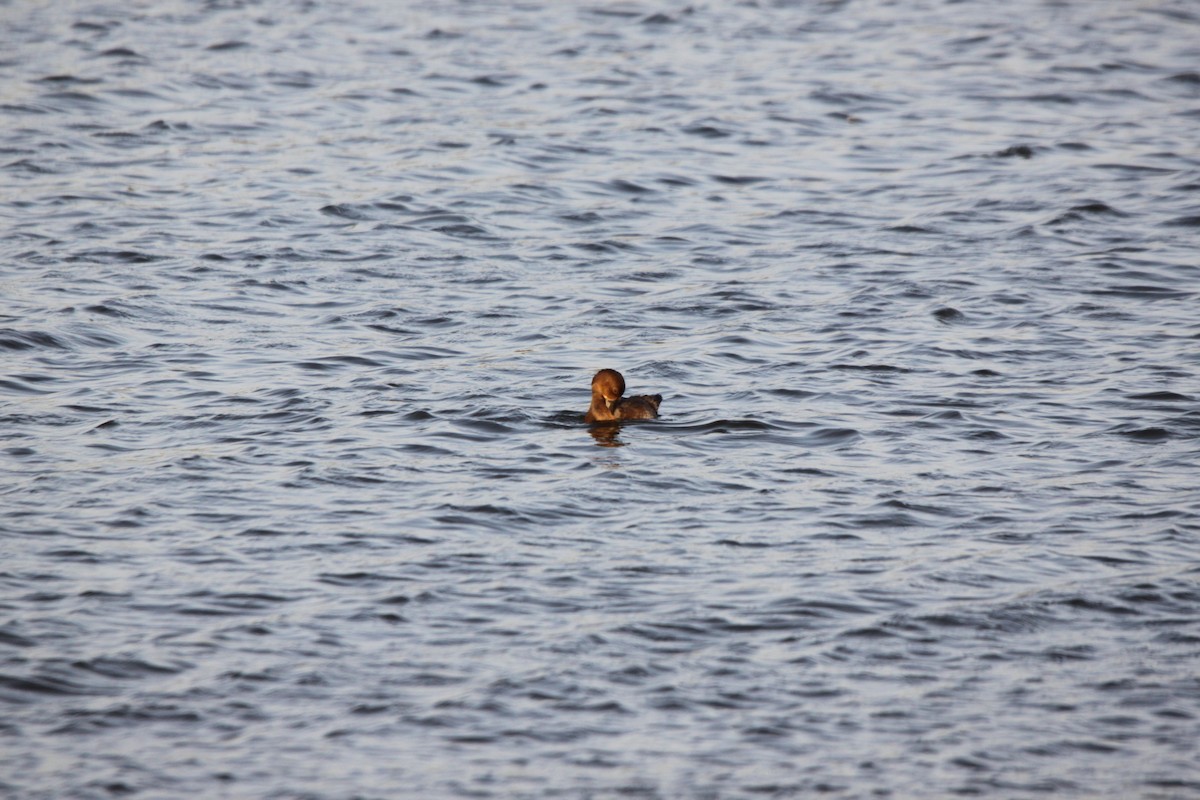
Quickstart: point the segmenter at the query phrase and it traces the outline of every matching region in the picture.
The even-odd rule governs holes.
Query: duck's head
[[[594,377],[592,383],[592,395],[602,397],[607,408],[611,411],[625,391],[625,383],[622,375],[614,369],[601,369]]]

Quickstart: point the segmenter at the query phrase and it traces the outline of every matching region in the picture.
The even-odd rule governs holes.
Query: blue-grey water
[[[957,2],[902,0],[771,2],[369,2],[325,0],[0,1],[0,797],[13,798],[1139,798],[1200,798],[1200,4],[1187,0]],[[591,429],[581,423],[593,372],[619,368],[633,393],[663,393],[661,420]]]

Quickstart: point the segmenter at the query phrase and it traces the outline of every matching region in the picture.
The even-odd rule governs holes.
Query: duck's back
[[[643,395],[624,398],[618,405],[616,410],[618,419],[656,419],[658,415],[658,409],[662,400],[662,395]]]

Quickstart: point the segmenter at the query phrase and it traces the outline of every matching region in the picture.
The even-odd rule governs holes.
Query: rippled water
[[[790,2],[641,3],[7,2],[0,7],[0,795],[13,798],[198,797],[281,798],[1200,797],[1200,9],[1194,2]],[[591,429],[581,423],[592,373],[620,368],[633,393],[663,393],[662,420]]]

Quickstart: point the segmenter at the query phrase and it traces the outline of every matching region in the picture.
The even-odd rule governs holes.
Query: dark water
[[[15,798],[365,798],[1200,797],[1200,6],[1192,2],[791,2],[638,3],[6,2],[0,11],[0,796]],[[580,424],[593,371],[622,369],[633,392],[664,393],[662,420],[594,432]]]

